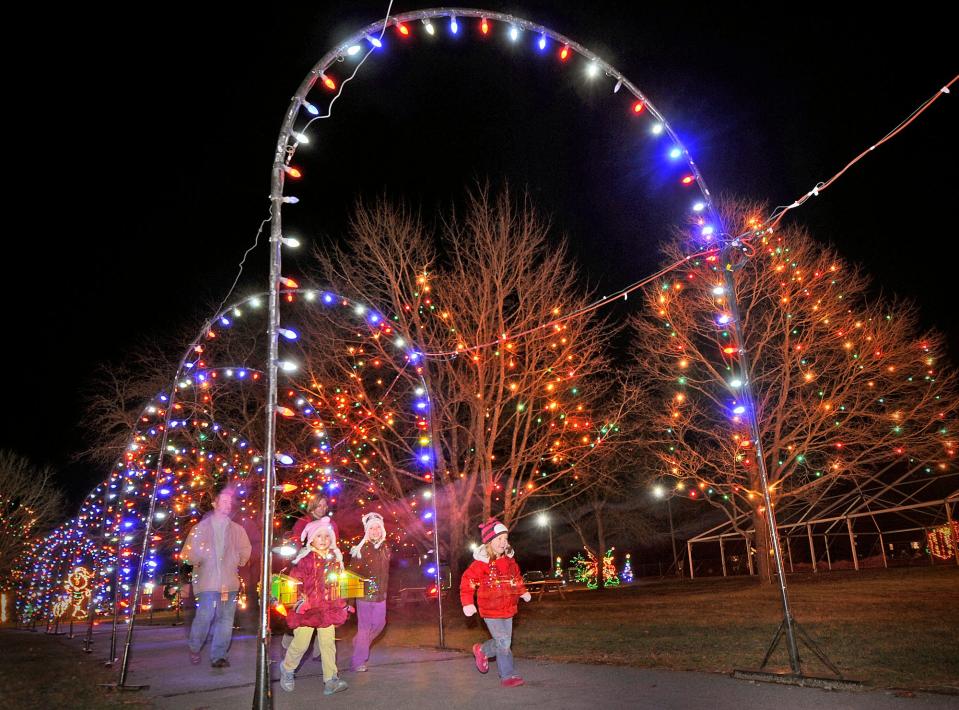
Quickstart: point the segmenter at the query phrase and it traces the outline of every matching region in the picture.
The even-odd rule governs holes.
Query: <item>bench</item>
[[[559,593],[561,599],[565,600],[564,581],[557,579],[545,579],[526,582],[526,589],[540,601],[544,593]]]

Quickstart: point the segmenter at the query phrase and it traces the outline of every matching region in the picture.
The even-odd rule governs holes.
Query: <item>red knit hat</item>
[[[500,534],[508,534],[508,528],[502,523],[494,518],[490,518],[486,523],[480,525],[482,543],[484,544],[488,543]]]

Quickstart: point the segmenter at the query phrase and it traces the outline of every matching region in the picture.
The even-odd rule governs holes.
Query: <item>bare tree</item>
[[[745,510],[752,514],[761,576],[769,578],[768,534],[755,455],[743,407],[741,388],[747,381],[752,389],[774,506],[790,500],[814,501],[835,485],[849,485],[888,466],[934,465],[940,471],[955,453],[956,441],[947,428],[956,413],[955,374],[944,367],[940,335],[919,332],[917,308],[900,300],[873,297],[867,276],[799,228],[785,228],[751,238],[752,254],[736,272],[736,290],[742,321],[732,325],[719,259],[715,254],[690,262],[644,293],[649,313],[633,319],[636,371],[658,387],[660,398],[645,415],[654,424],[647,443],[660,459],[662,475],[674,478],[689,497],[705,499],[726,511],[732,519]],[[726,223],[747,229],[760,211],[740,205],[729,209]],[[738,371],[736,348],[746,348],[753,372]],[[683,246],[675,242],[665,249],[667,260],[681,258]],[[745,340],[737,343],[736,330]]]
[[[0,588],[8,589],[17,558],[27,549],[32,538],[45,531],[55,523],[62,512],[64,500],[54,481],[55,472],[52,468],[37,466],[21,455],[8,450],[1,450],[0,455]]]
[[[330,371],[330,358],[309,357],[312,381],[299,383],[331,407],[339,396],[375,426],[376,436],[365,430],[364,449],[376,453],[376,473],[366,477],[375,494],[393,502],[426,480],[414,466],[417,451],[410,443],[418,420],[396,407],[376,408],[385,385],[372,372],[371,363],[389,363],[388,370],[409,376],[411,387],[425,377],[431,396],[432,439],[438,480],[446,494],[437,504],[449,525],[449,549],[459,551],[479,520],[495,514],[510,524],[531,513],[530,500],[555,504],[581,493],[579,467],[613,432],[592,414],[609,394],[602,374],[607,366],[604,351],[612,329],[588,315],[558,320],[588,304],[563,246],[549,239],[548,226],[525,199],[516,204],[505,191],[493,199],[486,188],[471,194],[464,217],[449,219],[438,241],[409,210],[385,202],[358,207],[348,245],[319,255],[322,278],[391,317],[382,337],[353,346],[343,371]]]

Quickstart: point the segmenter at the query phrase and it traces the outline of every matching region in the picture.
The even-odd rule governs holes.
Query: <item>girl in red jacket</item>
[[[493,637],[484,643],[474,644],[472,648],[477,668],[482,674],[489,671],[489,658],[496,657],[501,684],[505,687],[523,686],[523,679],[515,674],[511,650],[512,618],[517,613],[517,602],[520,597],[528,603],[531,597],[523,582],[519,567],[513,558],[514,553],[508,542],[508,529],[499,521],[492,519],[480,526],[483,544],[474,550],[474,560],[461,577],[460,594],[464,614],[469,617],[479,612]],[[478,604],[474,606],[474,591]]]
[[[339,678],[336,663],[335,628],[346,621],[348,613],[346,602],[339,594],[339,576],[343,569],[342,556],[336,544],[336,535],[328,517],[324,517],[306,525],[303,534],[306,545],[294,559],[290,575],[301,583],[299,590],[300,599],[293,610],[287,615],[287,622],[293,633],[293,638],[280,668],[280,686],[287,691],[294,690],[294,674],[304,654],[309,648],[314,628],[319,638],[324,681],[324,694],[329,695],[347,689],[347,683]]]

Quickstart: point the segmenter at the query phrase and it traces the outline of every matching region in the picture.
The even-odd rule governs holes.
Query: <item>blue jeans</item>
[[[500,678],[505,679],[514,675],[514,667],[511,646],[512,618],[485,618],[483,619],[493,638],[482,644],[482,652],[488,658],[495,657]]]
[[[211,625],[213,625],[213,637],[210,652],[211,660],[217,660],[226,657],[231,642],[237,596],[237,592],[229,592],[227,601],[222,601],[220,592],[199,592],[197,610],[191,629],[189,637],[189,647],[192,653],[199,653],[205,642],[209,633]]]

